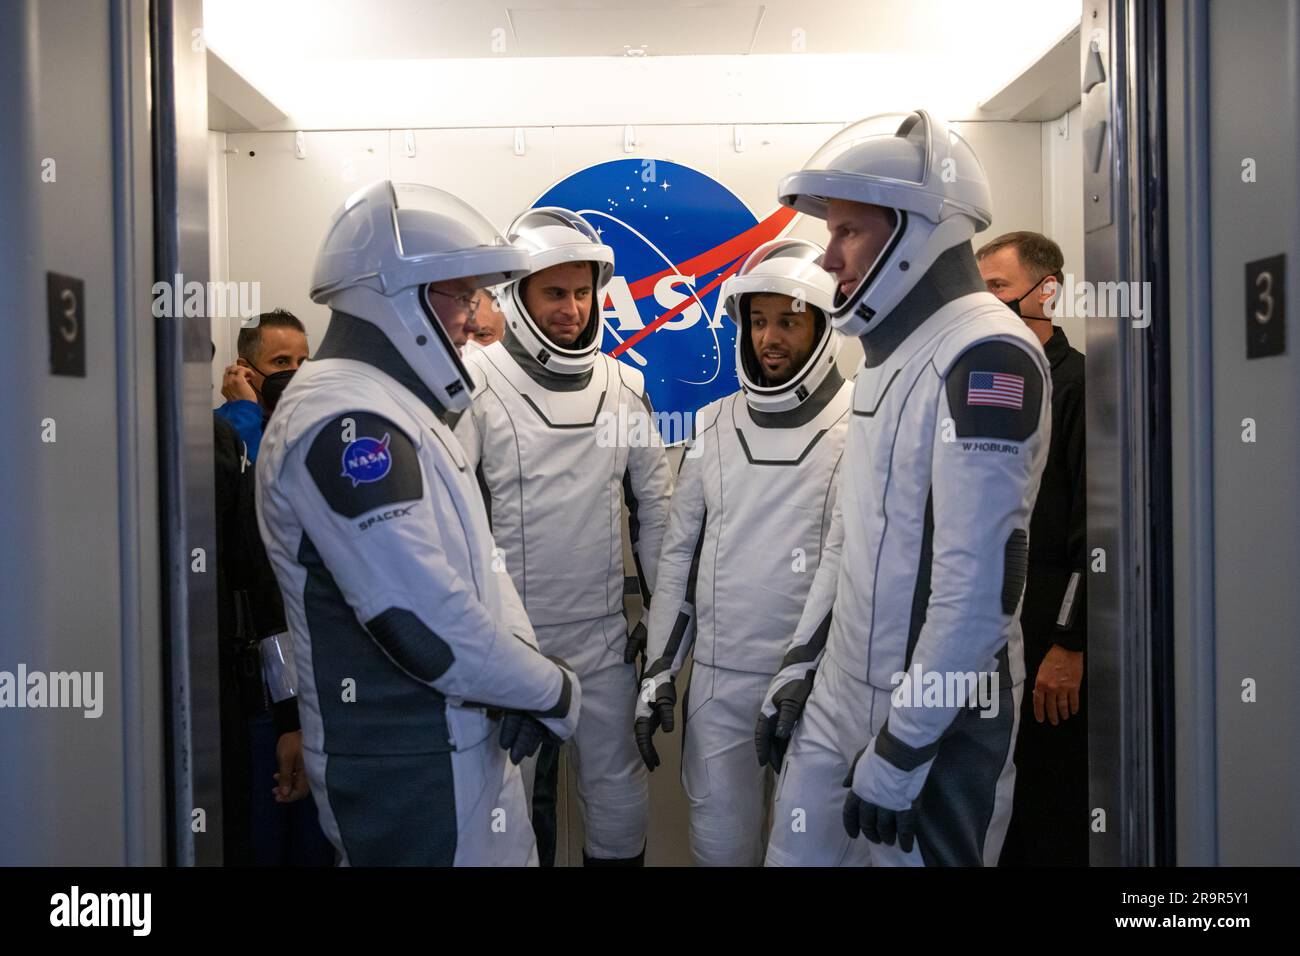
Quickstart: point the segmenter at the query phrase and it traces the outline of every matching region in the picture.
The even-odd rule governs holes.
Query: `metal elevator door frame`
[[[1169,357],[1164,130],[1164,8],[1134,0],[1084,0],[1081,39],[1082,123],[1085,144],[1099,138],[1098,161],[1084,155],[1085,276],[1101,301],[1100,283],[1136,283],[1144,291],[1145,315],[1090,316],[1087,326],[1087,394],[1089,595],[1088,681],[1090,788],[1090,862],[1094,865],[1147,865],[1172,863],[1172,642],[1169,389]]]
[[[1185,567],[1178,576],[1182,614],[1178,664],[1180,689],[1191,690],[1176,701],[1180,737],[1175,743],[1179,777],[1189,782],[1178,796],[1179,862],[1185,865],[1217,865],[1217,795],[1215,649],[1214,427],[1213,356],[1210,223],[1208,11],[1206,0],[1184,0],[1169,4],[1167,31],[1169,55],[1169,126],[1171,154],[1182,158],[1170,164],[1170,220],[1178,225],[1178,241],[1170,245],[1177,258],[1171,266],[1171,307],[1184,323],[1185,355],[1178,357],[1176,374],[1184,381],[1183,439],[1178,442],[1186,498],[1176,503],[1175,517],[1185,538],[1182,543]]]
[[[168,790],[168,861],[180,865],[220,865],[223,839],[216,604],[217,555],[216,551],[210,329],[205,315],[156,318],[162,592],[165,670]],[[202,0],[150,0],[155,219],[155,279],[169,284],[199,282],[205,290],[209,279],[206,50],[202,34]],[[183,297],[184,289],[175,289],[174,302]]]

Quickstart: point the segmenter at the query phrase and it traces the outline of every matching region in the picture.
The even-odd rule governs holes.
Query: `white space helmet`
[[[829,318],[833,303],[835,283],[833,277],[820,267],[819,261],[824,250],[814,242],[793,238],[778,238],[759,245],[736,273],[725,281],[720,291],[726,314],[737,325],[736,348],[736,367],[748,405],[758,411],[777,412],[794,409],[811,395],[835,366],[842,338],[830,325]],[[795,299],[795,309],[811,307],[819,311],[819,335],[807,360],[788,381],[779,385],[767,385],[750,336],[749,306],[751,295],[771,292]]]
[[[991,223],[991,199],[986,174],[975,153],[962,137],[922,110],[906,114],[888,114],[857,121],[834,136],[812,156],[803,169],[784,177],[777,188],[780,202],[810,216],[826,219],[828,199],[841,199],[893,208],[898,216],[895,230],[875,261],[848,295],[836,290],[832,322],[842,333],[858,336],[873,330],[917,283],[943,251],[966,242]]]
[[[575,212],[557,207],[540,207],[528,210],[518,216],[508,229],[509,241],[529,255],[526,274],[496,292],[507,325],[528,353],[547,369],[563,374],[579,375],[593,366],[601,341],[604,289],[614,274],[614,254],[612,248],[602,243],[598,233],[586,220]],[[573,344],[565,346],[555,343],[546,335],[525,306],[523,296],[524,279],[548,268],[566,262],[589,262],[593,264],[593,291],[588,322]]]
[[[433,187],[380,180],[357,191],[335,212],[317,255],[310,293],[313,301],[370,322],[381,329],[439,401],[451,412],[467,407],[472,383],[428,293],[429,283],[468,277],[478,286],[499,284],[520,275],[527,265],[527,255],[509,244],[486,218],[456,196]]]

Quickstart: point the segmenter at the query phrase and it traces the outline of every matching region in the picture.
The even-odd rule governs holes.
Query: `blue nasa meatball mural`
[[[670,161],[632,158],[602,163],[573,174],[545,192],[533,206],[559,206],[577,211],[592,224],[615,253],[615,275],[605,292],[600,349],[642,371],[656,413],[691,413],[740,387],[735,368],[735,327],[721,311],[718,293],[722,281],[736,271],[756,245],[779,234],[793,220],[793,210],[781,208],[762,223],[729,189],[697,170]],[[670,433],[661,420],[664,438],[672,443],[686,436]]]

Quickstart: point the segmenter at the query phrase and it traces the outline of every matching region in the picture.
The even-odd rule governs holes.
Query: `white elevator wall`
[[[226,132],[208,131],[208,157],[209,257],[210,275],[213,281],[224,281],[229,272],[229,260],[226,185]],[[215,349],[212,363],[213,405],[222,403],[221,390],[224,369],[236,360],[236,342],[239,326],[223,319],[212,318],[212,341]]]
[[[635,152],[623,152],[623,127],[526,127],[524,156],[514,155],[514,128],[414,130],[415,157],[407,156],[405,130],[305,131],[305,158],[297,159],[293,132],[210,133],[210,156],[215,195],[212,223],[213,279],[260,282],[260,310],[286,307],[305,322],[312,351],[320,344],[329,311],[310,302],[308,291],[312,264],[329,217],[350,193],[375,178],[423,182],[453,191],[477,207],[502,229],[554,183],[587,166],[631,156],[658,158],[694,167],[729,187],[760,219],[776,207],[776,184],[783,175],[800,167],[842,124],[743,125],[744,151],[736,152],[734,125],[637,126]],[[1078,231],[1063,248],[1082,249],[1082,216],[1057,212],[1072,209],[1071,198],[1045,192],[1069,178],[1057,168],[1071,160],[1067,152],[1045,149],[1046,123],[960,123],[958,127],[981,159],[992,188],[994,220],[990,228],[974,237],[976,246],[1006,231],[1043,229],[1050,208],[1054,223]],[[657,740],[662,764],[651,776],[651,820],[646,863],[653,865],[689,865],[686,801],[680,783],[680,715],[678,730]],[[557,864],[581,865],[582,830],[576,809],[576,784],[568,760],[561,763]],[[234,359],[238,320],[213,318],[215,403],[219,403],[220,370]],[[791,232],[824,243],[826,234],[822,222],[799,216]],[[856,341],[849,341],[841,351],[841,369],[850,377],[862,353]],[[628,615],[635,622],[640,601],[631,601]],[[679,697],[683,695],[690,668],[680,678]]]
[[[514,128],[414,130],[415,157],[407,157],[404,130],[306,131],[304,159],[296,158],[294,132],[210,133],[209,156],[213,180],[211,233],[213,280],[259,283],[261,310],[285,307],[305,321],[312,349],[320,342],[328,311],[309,302],[308,289],[315,252],[332,211],[355,189],[376,178],[430,183],[463,196],[503,229],[552,184],[589,165],[630,156],[659,158],[691,166],[727,185],[760,218],[776,207],[775,188],[781,176],[799,167],[841,124],[741,125],[744,150],[735,151],[735,125],[637,126],[634,153],[623,152],[623,127],[526,127],[524,156],[514,155]],[[1077,133],[1071,127],[1073,147],[1049,150],[1044,142],[1052,123],[958,123],[982,161],[993,193],[994,219],[990,228],[974,237],[976,246],[1008,230],[1051,228],[1064,249],[1082,249],[1081,185],[1070,180],[1069,163],[1078,161]],[[213,317],[215,404],[219,403],[220,369],[234,361],[238,319]],[[823,224],[799,216],[791,234],[825,242]],[[841,368],[850,376],[861,354],[856,342],[847,342],[841,357]],[[1067,250],[1067,267],[1082,256]],[[1073,342],[1083,338],[1067,327]]]
[[[1043,217],[1041,231],[1059,244],[1064,256],[1064,272],[1073,275],[1075,283],[1084,280],[1083,167],[1081,107],[1077,106],[1058,119],[1041,124]],[[1054,320],[1063,329],[1072,346],[1082,352],[1086,351],[1085,331],[1083,317],[1063,317]]]

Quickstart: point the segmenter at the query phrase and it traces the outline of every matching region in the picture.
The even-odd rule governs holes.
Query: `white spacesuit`
[[[807,699],[784,758],[767,857],[768,864],[985,865],[996,863],[1009,818],[1014,779],[1013,752],[1023,668],[1018,612],[1025,581],[1029,521],[1050,438],[1050,376],[1044,352],[1023,324],[983,288],[968,240],[990,222],[988,188],[979,160],[960,137],[924,113],[870,119],[845,129],[779,186],[781,202],[830,222],[855,209],[894,214],[892,232],[874,261],[846,279],[829,253],[824,263],[841,281],[831,322],[847,333],[861,336],[866,357],[856,376],[833,538],[842,538],[842,550],[823,559],[792,645],[793,663],[774,678],[759,723],[760,752],[773,717],[785,712],[787,727]]]
[[[643,858],[648,812],[647,776],[631,736],[637,671],[624,612],[622,510],[625,500],[630,512],[631,538],[644,597],[651,598],[673,480],[657,430],[653,426],[642,374],[600,352],[602,290],[613,274],[613,254],[584,219],[566,210],[547,208],[525,211],[508,230],[512,243],[531,252],[527,277],[498,290],[505,319],[504,338],[466,358],[475,384],[470,408],[455,427],[484,491],[501,562],[513,577],[543,651],[563,659],[578,673],[583,685],[583,715],[574,738],[588,864],[638,864]],[[554,342],[525,305],[525,284],[550,269],[574,263],[590,263],[584,324],[575,340],[565,345]],[[612,435],[641,436],[643,441],[606,440]],[[575,329],[582,317],[574,310],[565,320]],[[641,428],[619,426],[643,416]]]
[[[305,766],[326,834],[348,864],[521,865],[537,862],[520,773],[515,764],[537,746],[543,729],[566,738],[576,727],[581,688],[571,671],[541,655],[509,576],[492,570],[493,542],[472,469],[441,416],[467,402],[470,383],[428,295],[453,280],[501,281],[517,274],[527,263],[476,211],[439,189],[380,181],[358,192],[336,213],[317,257],[311,297],[333,310],[321,349],[296,373],[269,422],[257,464],[257,499],[262,536],[282,593],[296,658]]]
[[[648,628],[648,666],[637,705],[637,740],[650,769],[659,763],[651,737],[658,726],[672,730],[676,675],[694,641],[693,668],[684,707],[682,782],[690,804],[690,846],[696,865],[751,866],[761,865],[771,772],[754,761],[754,721],[773,675],[779,670],[821,559],[833,508],[852,388],[835,368],[841,338],[828,323],[835,282],[816,263],[822,248],[801,239],[776,239],[759,247],[721,291],[727,315],[737,324],[737,368],[743,389],[705,406],[696,416],[695,434],[679,468]],[[759,292],[791,297],[793,307],[815,318],[811,352],[789,378],[775,385],[763,371],[750,334],[750,300]]]

